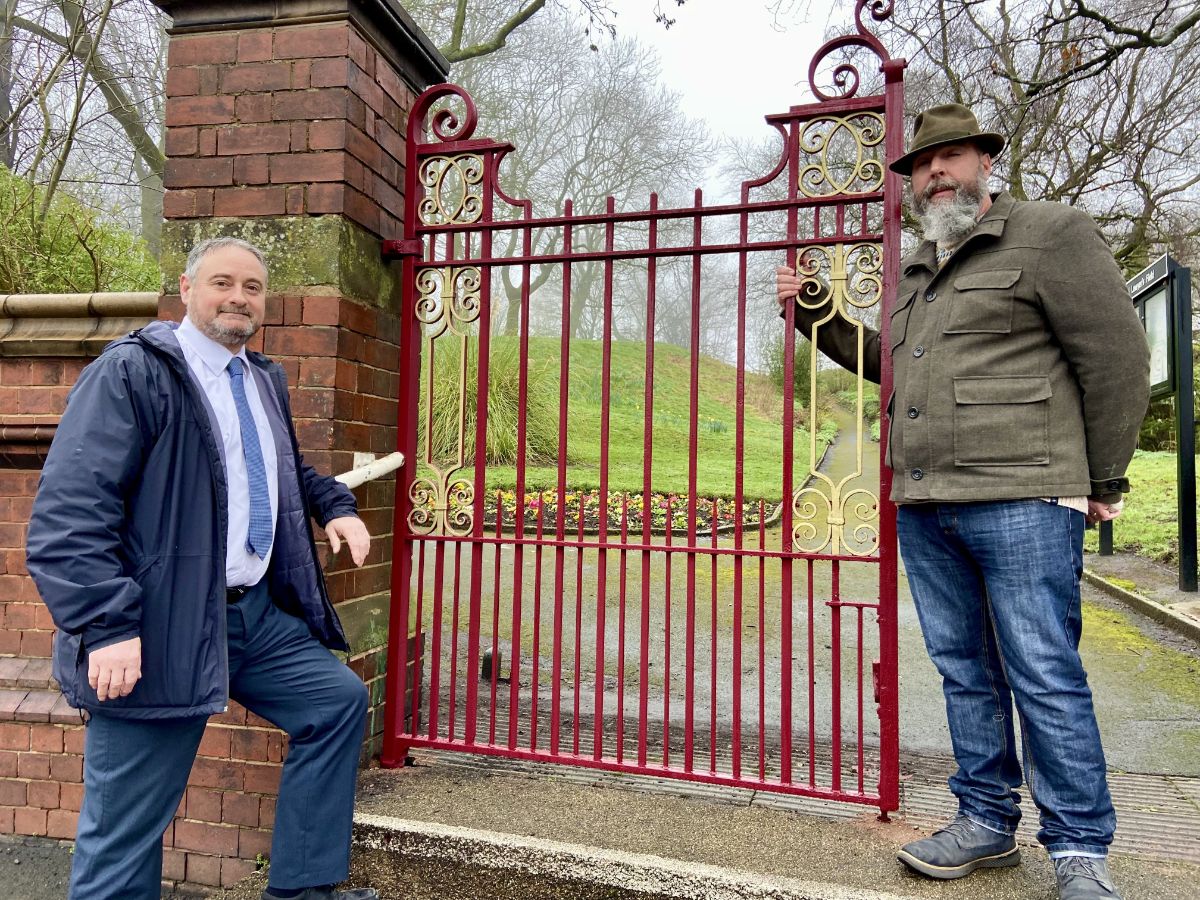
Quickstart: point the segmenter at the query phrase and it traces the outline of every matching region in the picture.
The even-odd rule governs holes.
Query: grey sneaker
[[[1060,900],[1123,900],[1111,878],[1106,859],[1080,856],[1068,856],[1057,858],[1054,862]]]
[[[1004,867],[1017,865],[1020,859],[1014,836],[997,833],[978,825],[960,814],[949,824],[930,837],[907,844],[897,854],[899,860],[915,871],[935,879],[954,879],[964,877],[979,868]]]

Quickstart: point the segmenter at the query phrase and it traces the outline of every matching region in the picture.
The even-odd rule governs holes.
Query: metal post
[[[1113,526],[1112,521],[1103,521],[1099,523],[1099,555],[1104,556],[1109,556],[1113,555]]]
[[[1189,268],[1180,267],[1171,272],[1169,292],[1173,299],[1177,373],[1176,400],[1179,567],[1179,587],[1181,591],[1197,592],[1197,552],[1196,457],[1193,370],[1193,360],[1191,340],[1191,289]]]

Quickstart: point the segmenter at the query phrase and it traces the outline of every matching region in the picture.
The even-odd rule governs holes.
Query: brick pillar
[[[380,262],[380,240],[401,237],[404,123],[415,94],[444,77],[446,64],[394,0],[250,0],[234,5],[191,1],[158,3],[174,17],[169,54],[163,248],[164,284],[174,290],[187,250],[200,238],[223,234],[244,237],[265,249],[270,270],[267,322],[252,346],[274,357],[287,369],[300,442],[307,461],[328,474],[351,469],[355,452],[386,453],[396,449],[400,268]],[[0,832],[71,839],[80,807],[83,733],[78,714],[66,706],[50,676],[51,622],[24,567],[24,535],[41,464],[68,392],[82,367],[109,341],[155,317],[181,318],[179,297],[172,294],[0,297]],[[228,885],[254,870],[258,855],[268,855],[285,738],[266,722],[233,704],[229,712],[213,719],[204,737],[185,797],[164,839],[164,878],[204,885]],[[343,560],[327,567],[330,590],[353,647],[349,662],[371,688],[372,714],[363,756],[378,750],[386,653],[394,478],[369,483],[355,492],[375,542],[366,567],[354,569]]]
[[[166,155],[162,265],[168,290],[174,289],[188,249],[204,236],[240,236],[262,247],[270,264],[267,322],[252,346],[280,362],[287,372],[299,440],[307,462],[331,475],[352,468],[354,452],[388,453],[396,450],[400,267],[381,262],[380,241],[402,237],[405,132],[408,109],[424,87],[443,80],[448,66],[395,0],[315,0],[226,4],[158,1],[172,17],[166,84]],[[253,868],[257,854],[268,855],[275,794],[286,741],[266,723],[236,705],[210,725],[179,816],[166,837],[167,876],[203,884],[227,884]],[[368,483],[356,491],[361,514],[373,536],[372,552],[363,568],[355,570],[347,558],[326,560],[327,583],[352,646],[350,664],[371,689],[372,710],[363,758],[379,751],[388,619],[394,477]],[[183,312],[176,293],[163,296],[160,316],[179,319]]]

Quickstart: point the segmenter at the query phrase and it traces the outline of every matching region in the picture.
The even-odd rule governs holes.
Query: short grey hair
[[[203,240],[196,244],[189,252],[184,274],[191,283],[195,280],[198,268],[203,258],[210,253],[231,247],[243,250],[253,255],[263,268],[265,273],[268,269],[266,260],[262,251],[252,243],[236,237],[216,237]]]

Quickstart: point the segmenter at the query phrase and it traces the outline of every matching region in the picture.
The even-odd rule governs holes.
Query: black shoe
[[[374,889],[368,888],[339,891],[330,886],[322,886],[308,888],[294,900],[379,900],[379,895]],[[262,900],[281,900],[267,888],[263,892],[261,896]]]
[[[1054,860],[1060,900],[1121,900],[1121,896],[1110,878],[1106,859],[1080,856],[1066,856]]]
[[[964,877],[979,868],[1015,866],[1019,863],[1019,851],[1013,836],[1001,834],[980,826],[960,814],[949,824],[930,837],[907,844],[897,854],[899,860],[917,872],[936,879],[954,879]]]

